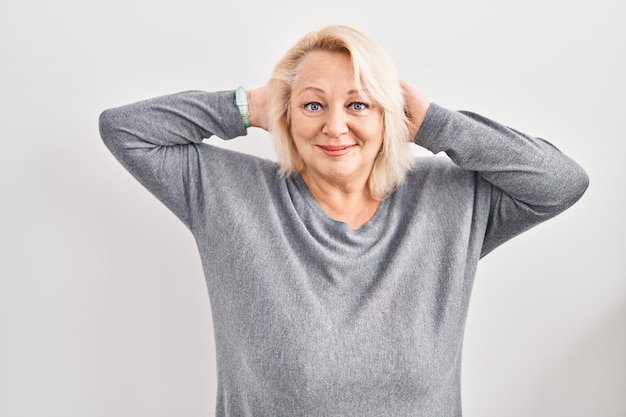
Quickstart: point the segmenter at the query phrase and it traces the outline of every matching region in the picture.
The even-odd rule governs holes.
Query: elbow
[[[573,200],[572,204],[580,199],[584,194],[588,188],[590,183],[589,177],[585,170],[577,164],[576,165],[577,168],[575,178],[572,182],[573,182],[572,189]]]
[[[518,200],[522,202],[539,217],[550,218],[566,210],[582,198],[589,186],[589,177],[583,168],[573,161],[569,160],[567,164],[561,164],[558,168],[554,167],[550,171],[545,173],[544,180],[541,185],[536,182],[532,192],[535,198],[521,199]]]
[[[590,182],[589,177],[585,170],[579,165],[572,161],[569,169],[562,172],[556,176],[556,189],[559,190],[558,195],[556,198],[558,211],[562,211],[568,208],[580,200],[588,188]]]
[[[118,108],[114,108],[112,109],[107,109],[100,114],[98,122],[100,136],[105,145],[111,152],[115,154],[119,151],[121,151],[126,147],[125,143],[129,141],[125,133],[128,129],[125,127],[128,123],[122,111]]]
[[[105,143],[109,143],[114,135],[115,127],[115,113],[113,109],[109,109],[102,112],[99,117],[99,130],[101,138]]]

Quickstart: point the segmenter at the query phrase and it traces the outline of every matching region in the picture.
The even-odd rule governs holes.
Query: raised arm
[[[226,140],[247,134],[236,103],[234,91],[210,93],[197,91],[191,91],[151,99],[104,111],[100,117],[100,133],[105,144],[126,169],[163,202],[188,226],[191,218],[189,211],[194,208],[190,201],[200,199],[205,190],[198,182],[203,178],[215,178],[216,182],[229,173],[224,171],[229,169],[220,159],[220,150],[212,149],[201,143],[203,139],[216,135]]]
[[[582,196],[588,185],[588,176],[581,167],[545,140],[530,136],[473,113],[452,111],[426,101],[405,88],[409,93],[407,103],[412,121],[416,114],[422,117],[414,128],[416,143],[435,153],[443,151],[460,167],[477,172],[481,178],[491,185],[491,204],[488,226],[483,247],[484,255],[503,242],[538,223],[554,216],[571,206]]]

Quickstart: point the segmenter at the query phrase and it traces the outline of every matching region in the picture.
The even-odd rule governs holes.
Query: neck
[[[354,230],[358,229],[367,223],[375,214],[380,204],[380,200],[373,198],[367,185],[367,181],[359,184],[349,183],[351,184],[331,183],[310,177],[305,172],[301,172],[301,176],[315,200],[328,216],[335,220],[345,222]]]

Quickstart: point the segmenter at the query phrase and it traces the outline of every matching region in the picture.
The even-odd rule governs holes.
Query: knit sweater
[[[523,134],[470,112],[454,112],[432,103],[414,142],[436,153],[444,151],[449,157],[418,157],[404,182],[382,202],[373,219],[357,230],[329,217],[317,203],[300,176],[280,177],[278,163],[208,145],[203,140],[212,136],[228,139],[246,134],[231,90],[217,93],[187,92],[152,99],[103,112],[100,119],[101,136],[112,153],[139,181],[175,213],[192,232],[200,253],[211,304],[216,347],[218,380],[216,416],[308,416],[365,417],[396,416],[461,416],[460,378],[462,341],[471,289],[479,259],[505,241],[564,210],[581,197],[589,182],[584,170],[546,141]]]

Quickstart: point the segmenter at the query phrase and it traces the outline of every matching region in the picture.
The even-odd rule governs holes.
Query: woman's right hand
[[[248,108],[250,117],[250,122],[251,126],[263,129],[269,132],[269,127],[267,87],[264,86],[259,88],[248,90],[247,93]]]

